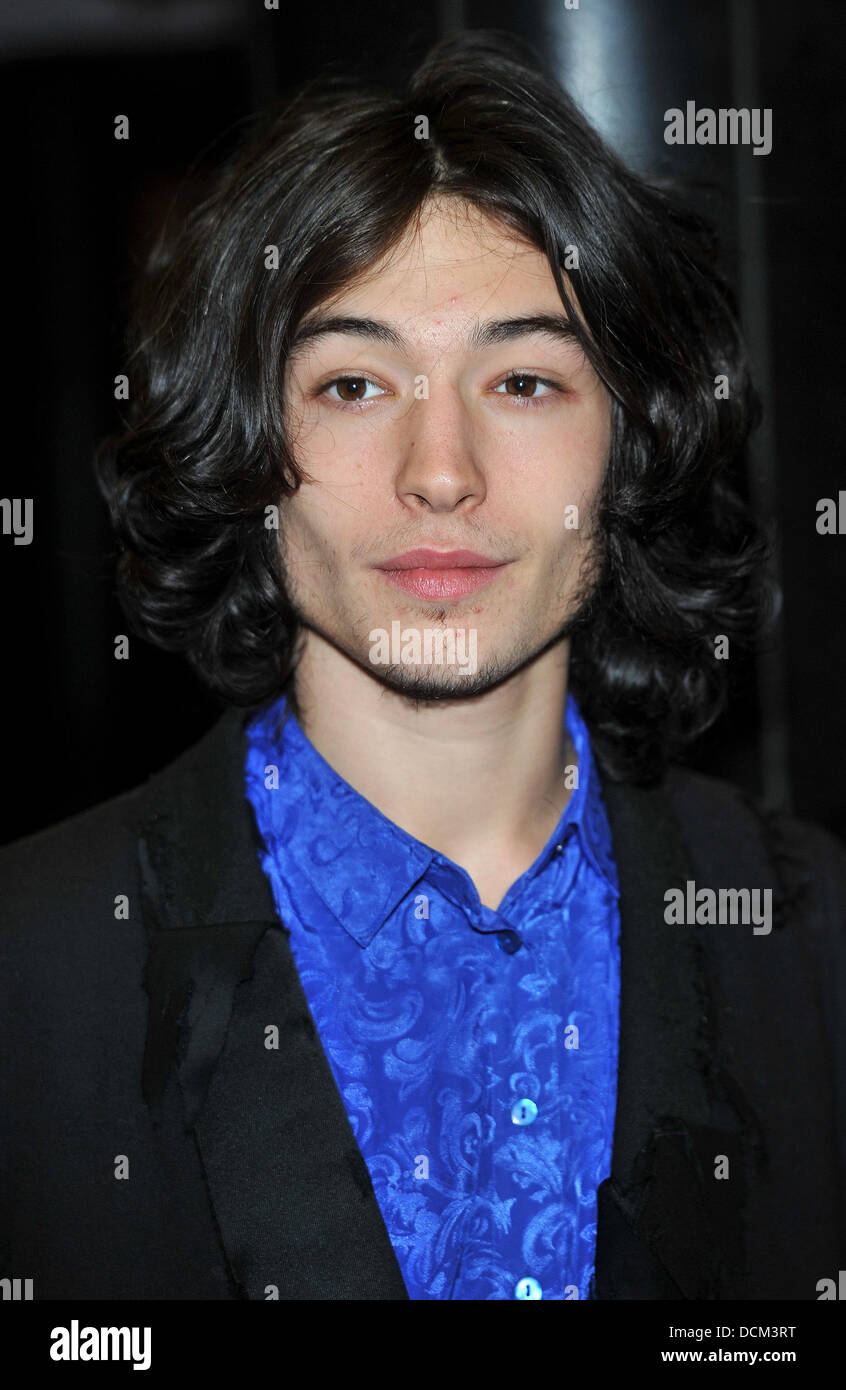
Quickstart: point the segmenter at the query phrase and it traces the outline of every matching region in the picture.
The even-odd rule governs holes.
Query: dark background
[[[113,595],[114,549],[90,464],[97,441],[118,425],[113,378],[122,371],[125,310],[132,278],[166,212],[197,197],[244,116],[290,86],[337,62],[389,83],[401,77],[438,37],[465,27],[504,28],[535,44],[604,135],[641,173],[682,180],[719,226],[738,289],[766,421],[748,454],[747,485],[760,515],[773,526],[783,606],[775,632],[752,661],[731,660],[735,691],[730,708],[688,761],[846,836],[842,722],[846,693],[846,536],[818,536],[816,502],[846,488],[843,448],[843,273],[844,14],[839,0],[585,0],[573,11],[564,2],[331,0],[267,10],[263,0],[19,0],[0,6],[0,68],[4,147],[5,444],[0,494],[34,500],[34,540],[28,547],[0,534],[7,729],[0,843],[44,827],[142,780],[202,733],[219,711],[183,662],[130,637],[131,660],[114,660],[114,637],[128,629]],[[663,112],[692,98],[698,107],[772,107],[773,150],[754,157],[750,146],[665,146]],[[112,136],[117,114],[129,116],[129,141]]]

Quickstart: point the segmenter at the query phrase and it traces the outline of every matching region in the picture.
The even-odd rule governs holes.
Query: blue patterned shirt
[[[393,824],[324,762],[281,698],[260,711],[249,724],[246,786],[265,846],[260,854],[314,1020],[371,1181],[411,1300],[586,1299],[595,1260],[596,1189],[609,1174],[616,1103],[619,1002],[619,892],[609,827],[586,728],[572,694],[568,696],[565,721],[577,753],[578,783],[553,835],[531,866],[512,884],[496,912],[484,906],[467,871]]]

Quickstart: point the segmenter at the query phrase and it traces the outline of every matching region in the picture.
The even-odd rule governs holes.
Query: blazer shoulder
[[[138,835],[145,824],[152,822],[167,807],[204,796],[226,751],[237,745],[238,723],[231,710],[190,746],[135,786],[47,827],[0,846],[0,900],[3,904],[2,926],[35,914],[42,917],[54,910],[59,916],[80,915],[93,892],[99,897],[105,882],[127,883],[136,871]]]
[[[143,783],[54,824],[15,840],[0,847],[0,896],[8,909],[35,887],[43,894],[53,882],[67,891],[69,885],[78,884],[88,875],[102,873],[106,865],[120,860],[130,842],[134,815],[138,810],[145,785]]]
[[[733,876],[739,886],[764,876],[773,881],[786,906],[806,904],[836,920],[842,933],[846,932],[846,847],[836,836],[819,824],[764,805],[732,783],[681,767],[673,767],[667,777],[666,792],[695,860],[727,883]]]

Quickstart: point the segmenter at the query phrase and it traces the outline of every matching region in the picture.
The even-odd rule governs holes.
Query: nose
[[[396,479],[397,497],[409,508],[416,511],[450,512],[456,510],[471,511],[484,500],[486,493],[485,478],[477,456],[479,442],[459,392],[441,383],[427,399],[416,400],[406,419],[406,435],[399,441],[400,459]]]

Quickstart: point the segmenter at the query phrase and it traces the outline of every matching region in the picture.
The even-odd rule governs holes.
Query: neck
[[[565,768],[576,759],[564,726],[570,643],[558,642],[494,689],[481,695],[421,706],[391,690],[315,633],[309,630],[296,672],[296,694],[302,727],[316,749],[335,771],[397,826],[467,869],[485,901],[495,907],[512,881],[531,864],[552,833],[571,793],[565,786]]]

